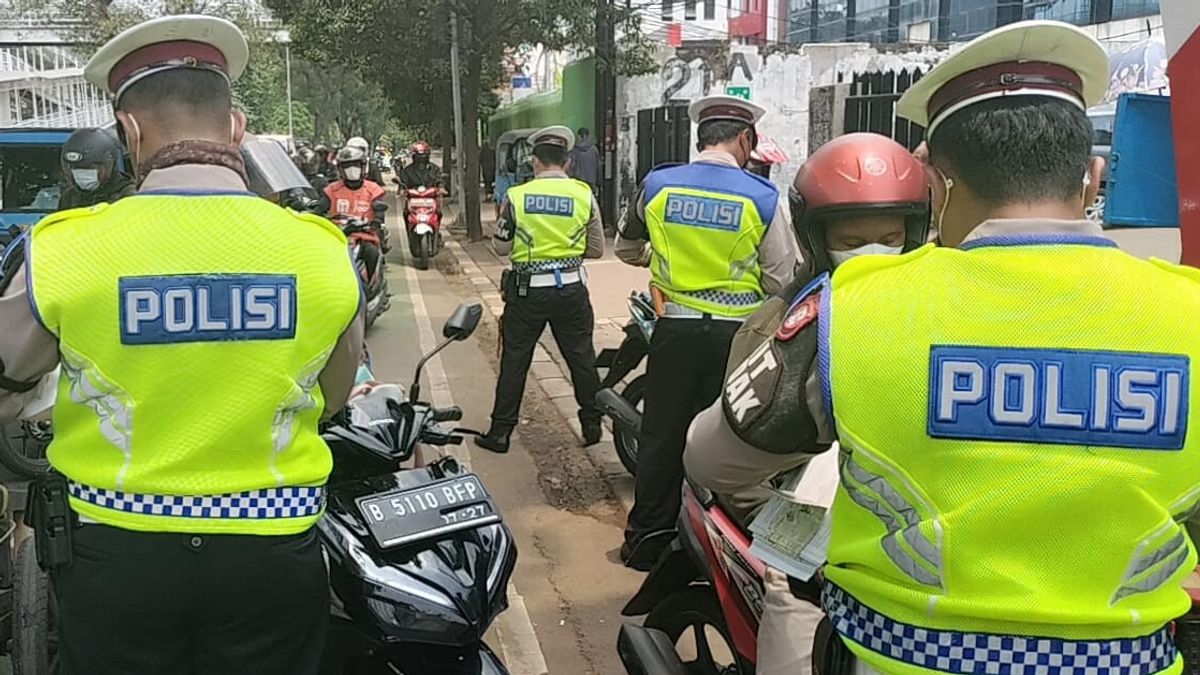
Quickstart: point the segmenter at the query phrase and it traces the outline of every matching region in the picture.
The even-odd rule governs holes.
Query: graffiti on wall
[[[753,81],[753,71],[747,58],[748,54],[743,52],[721,53],[725,50],[711,53],[707,52],[684,53],[682,50],[665,62],[660,71],[664,86],[662,97],[662,104],[694,100],[714,93],[714,87],[717,82],[731,82],[737,79],[748,84]],[[755,54],[748,55],[757,58]]]

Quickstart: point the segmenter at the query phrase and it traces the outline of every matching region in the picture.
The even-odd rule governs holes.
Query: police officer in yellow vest
[[[627,565],[648,570],[670,538],[679,509],[683,471],[681,459],[686,431],[694,415],[717,398],[731,341],[743,320],[757,309],[768,295],[780,291],[792,280],[797,260],[797,246],[786,203],[773,183],[743,170],[758,141],[755,126],[766,112],[760,105],[739,98],[720,95],[697,100],[688,109],[692,121],[697,124],[699,154],[691,164],[656,169],[645,178],[641,191],[619,227],[616,253],[625,263],[651,267],[651,289],[659,297],[660,314],[648,356],[645,418],[640,438],[634,507],[630,513],[621,555]]]
[[[732,357],[723,400],[696,418],[685,462],[691,477],[714,490],[733,491],[806,461],[837,438],[841,445],[841,485],[833,507],[823,601],[836,635],[825,657],[847,647],[857,673],[1181,673],[1182,661],[1172,639],[1170,622],[1191,607],[1180,583],[1197,562],[1183,524],[1200,501],[1200,437],[1188,433],[1200,400],[1191,379],[1200,356],[1200,336],[1192,323],[1200,310],[1200,271],[1123,254],[1083,213],[1096,194],[1104,162],[1090,157],[1091,127],[1084,111],[1103,96],[1109,79],[1106,52],[1095,39],[1067,23],[1039,21],[1013,24],[986,34],[933,69],[900,99],[898,113],[927,128],[927,168],[940,243],[899,257],[861,256],[838,267],[833,277],[801,293],[777,331],[748,353]]]
[[[30,383],[62,363],[49,458],[58,478],[46,480],[34,499],[42,513],[62,508],[61,530],[38,529],[38,545],[51,569],[58,602],[60,672],[71,674],[224,673],[316,674],[325,637],[329,601],[326,573],[314,526],[323,511],[331,454],[317,432],[320,418],[344,405],[360,355],[363,331],[357,278],[340,231],[323,219],[294,214],[248,192],[239,148],[246,117],[231,108],[230,84],[247,66],[247,41],[234,24],[209,16],[176,16],[148,21],[122,33],[100,49],[85,68],[86,79],[109,92],[140,183],[138,193],[111,205],[61,212],[34,226],[27,242],[25,264],[0,297],[1,409],[8,411]]]
[[[568,154],[574,147],[574,134],[566,126],[550,126],[529,136],[535,179],[510,189],[500,214],[493,240],[496,252],[511,257],[512,270],[504,276],[505,309],[501,320],[503,349],[490,430],[485,436],[476,438],[476,444],[494,452],[508,452],[510,436],[517,423],[525,383],[535,347],[547,323],[570,370],[585,445],[596,444],[601,438],[600,416],[593,400],[599,388],[593,340],[594,316],[587,288],[583,259],[600,258],[604,252],[604,233],[599,208],[588,184],[567,177]]]

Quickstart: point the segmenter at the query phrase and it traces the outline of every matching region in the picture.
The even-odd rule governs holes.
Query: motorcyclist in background
[[[100,203],[112,202],[134,193],[135,186],[132,180],[121,173],[118,162],[122,152],[116,137],[100,129],[86,128],[75,131],[64,144],[62,150],[62,168],[66,185],[59,202],[59,210],[90,206]]]
[[[347,145],[337,153],[337,171],[340,179],[328,185],[322,194],[318,211],[337,221],[347,218],[357,218],[368,222],[376,228],[381,242],[385,240],[383,213],[377,211],[374,206],[375,202],[385,199],[387,193],[380,185],[364,177],[368,161],[366,153],[357,147]],[[369,270],[374,268],[379,251],[369,246],[364,249],[364,257]]]
[[[313,149],[318,159],[318,174],[327,182],[330,177],[335,174],[335,168],[331,159],[332,153],[329,147],[323,144],[319,144]]]
[[[352,147],[360,149],[365,157],[367,157],[366,176],[369,180],[379,185],[383,185],[382,170],[377,160],[373,157],[370,144],[363,137],[352,137],[346,142],[346,147]]]
[[[395,181],[402,189],[414,189],[422,186],[431,187],[445,188],[441,168],[430,161],[431,151],[429,144],[423,141],[417,141],[409,147],[411,162],[400,171]]]

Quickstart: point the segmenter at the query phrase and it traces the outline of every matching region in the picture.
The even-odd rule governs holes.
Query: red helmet
[[[929,192],[923,167],[906,148],[890,138],[872,133],[852,133],[837,138],[822,146],[808,158],[798,171],[789,194],[793,221],[800,243],[812,260],[815,273],[832,269],[825,241],[825,224],[838,217],[893,214],[905,216],[906,231],[904,251],[912,250],[926,244],[929,227]]]
[[[427,155],[431,154],[431,149],[428,143],[421,141],[417,141],[410,145],[409,151],[411,155]]]

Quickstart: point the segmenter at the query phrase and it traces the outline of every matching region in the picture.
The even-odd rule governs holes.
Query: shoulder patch
[[[775,338],[780,341],[788,341],[795,337],[798,333],[817,319],[819,313],[820,299],[818,295],[809,295],[791,307],[776,333]]]

